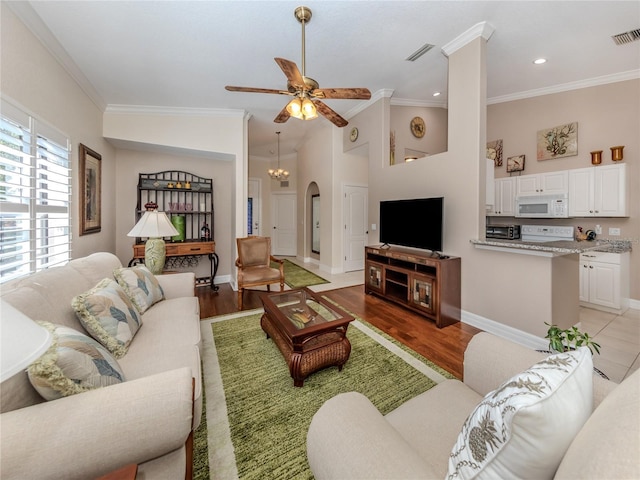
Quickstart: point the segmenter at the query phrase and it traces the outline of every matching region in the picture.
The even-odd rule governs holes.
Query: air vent
[[[618,45],[627,44],[640,39],[640,28],[633,30],[615,35],[612,36],[613,41]]]
[[[435,45],[429,44],[425,44],[420,48],[404,60],[411,61],[415,61],[423,55],[425,54],[433,48],[435,47]]]
[[[281,181],[280,183],[280,187],[283,188],[288,188],[289,186],[289,181]]]

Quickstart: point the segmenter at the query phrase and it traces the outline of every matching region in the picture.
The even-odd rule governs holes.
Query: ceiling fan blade
[[[290,115],[287,110],[285,106],[279,113],[274,120],[275,123],[285,123],[290,117]]]
[[[371,92],[366,88],[323,88],[321,89],[316,89],[311,92],[311,96],[314,98],[339,99],[362,99],[367,100],[371,98]]]
[[[333,123],[338,127],[343,127],[348,124],[347,120],[346,120],[324,103],[316,99],[314,102],[317,111]]]
[[[249,87],[229,86],[225,86],[226,90],[235,92],[256,93],[280,94],[290,95],[290,92],[281,90],[271,89],[257,88]]]
[[[304,88],[305,84],[304,80],[297,66],[294,62],[281,58],[276,57],[275,60],[282,70],[287,78],[291,86],[298,88]]]

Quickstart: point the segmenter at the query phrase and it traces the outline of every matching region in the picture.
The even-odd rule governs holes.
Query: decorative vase
[[[611,151],[612,159],[612,161],[619,161],[623,160],[623,152],[624,146],[613,146],[615,147],[610,147]]]
[[[590,152],[591,154],[591,162],[593,165],[597,165],[601,163],[602,161],[602,150],[598,150],[600,151],[594,151]]]
[[[172,241],[177,242],[181,242],[185,240],[186,224],[186,217],[179,215],[175,215],[171,217],[171,222],[178,232],[178,235],[172,236]]]

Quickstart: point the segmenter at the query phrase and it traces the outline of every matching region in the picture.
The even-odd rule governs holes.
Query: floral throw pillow
[[[27,370],[30,382],[40,395],[47,400],[53,400],[93,389],[120,383],[125,380],[124,374],[117,361],[102,345],[82,333],[68,327],[53,324],[46,322],[38,322],[52,333],[53,341],[47,352],[29,366]]]
[[[142,314],[155,303],[164,299],[164,293],[157,279],[146,266],[141,265],[130,268],[119,268],[114,271],[114,276],[119,285],[123,288],[137,309]]]
[[[582,347],[576,351],[552,355],[523,372],[513,377],[485,397],[466,420],[449,459],[448,479],[519,478],[552,478],[570,444],[592,412],[593,366],[591,354],[588,348]]]
[[[122,288],[113,279],[103,279],[98,285],[89,291],[75,297],[72,301],[72,306],[83,326],[92,337],[103,345],[117,358],[124,357],[131,341],[141,325],[141,317]]]

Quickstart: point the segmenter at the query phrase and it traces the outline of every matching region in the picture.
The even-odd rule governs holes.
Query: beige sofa
[[[316,479],[377,479],[446,478],[451,453],[465,420],[487,393],[493,391],[503,382],[539,361],[544,355],[487,333],[474,336],[465,353],[463,382],[448,379],[384,416],[361,394],[352,392],[336,396],[325,403],[315,415],[308,431],[307,444],[308,461]],[[618,385],[593,374],[593,401],[586,413],[586,421],[570,443],[553,478],[561,479],[640,479],[640,370]],[[561,420],[556,428],[564,428]]]
[[[202,408],[199,308],[193,273],[157,276],[166,297],[142,314],[142,325],[134,337],[125,356],[118,360],[127,381],[119,384],[45,402],[31,385],[24,371],[1,384],[0,478],[5,479],[86,479],[95,478],[129,464],[138,464],[138,479],[180,479],[191,473],[192,431],[199,425]],[[1,298],[33,319],[64,325],[86,334],[71,306],[72,297],[91,289],[104,278],[113,278],[113,270],[122,267],[118,258],[110,253],[97,253],[74,260],[62,267],[52,268],[0,286]]]

